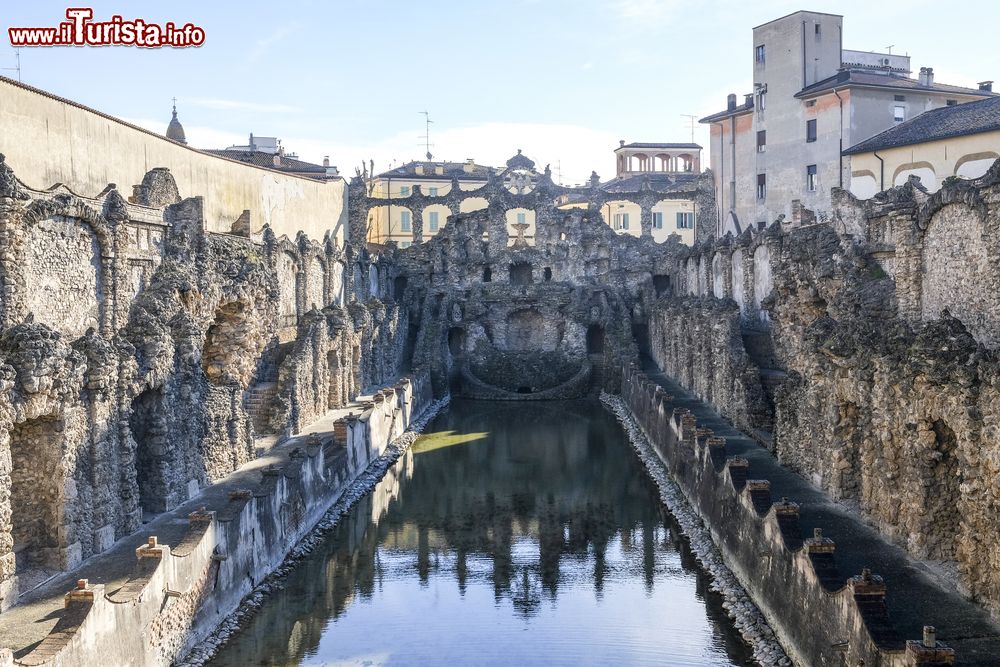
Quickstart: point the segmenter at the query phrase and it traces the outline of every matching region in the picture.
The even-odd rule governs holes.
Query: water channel
[[[425,428],[425,433],[368,497],[357,504],[317,550],[297,566],[242,631],[232,638],[211,664],[220,667],[260,665],[751,665],[750,653],[723,612],[719,596],[708,590],[709,579],[698,567],[615,419],[591,401],[522,403],[456,401]]]

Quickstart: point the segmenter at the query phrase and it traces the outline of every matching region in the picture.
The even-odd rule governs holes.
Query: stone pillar
[[[648,204],[643,204],[639,207],[641,211],[640,218],[641,236],[645,238],[652,238],[652,205]]]

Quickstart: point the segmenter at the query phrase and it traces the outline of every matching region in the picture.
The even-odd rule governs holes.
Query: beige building
[[[664,242],[672,234],[677,234],[686,245],[693,245],[696,237],[695,222],[698,210],[696,194],[700,175],[700,162],[701,146],[693,143],[653,143],[637,142],[627,144],[620,140],[620,146],[615,150],[617,171],[616,178],[599,185],[608,197],[601,207],[601,212],[606,222],[617,232],[638,237],[642,235],[641,222],[642,207],[633,198],[648,183],[650,190],[664,195],[652,207],[652,237],[657,242]],[[586,208],[588,203],[581,195],[560,197],[559,208]],[[633,197],[617,200],[613,198],[615,193],[631,193]]]
[[[726,109],[700,120],[711,127],[710,162],[715,177],[720,236],[728,232],[738,233],[750,225],[772,222],[780,216],[793,221],[807,210],[821,220],[830,214],[832,187],[848,187],[851,180],[851,156],[843,154],[844,149],[932,109],[978,100],[993,95],[989,81],[973,89],[935,82],[933,68],[921,68],[919,78],[910,78],[910,57],[842,49],[843,17],[834,14],[800,11],[753,28],[753,51],[749,54],[755,89],[738,104],[736,95],[730,95]]]
[[[879,192],[905,183],[910,176],[918,176],[923,187],[932,192],[939,190],[943,180],[950,177],[971,179],[984,175],[1000,156],[1000,96],[929,111],[843,151],[851,160],[850,190],[857,198],[866,199]]]
[[[461,191],[473,191],[485,186],[491,174],[503,178],[506,186],[514,193],[522,182],[527,193],[540,176],[533,162],[519,152],[502,169],[478,165],[471,159],[463,163],[424,161],[414,161],[377,175],[369,184],[371,197],[386,200],[383,205],[373,207],[368,214],[369,242],[376,243],[394,241],[404,248],[414,243],[418,223],[413,212],[422,206],[422,236],[425,241],[443,229],[449,215],[486,209],[486,198],[475,196],[462,198],[458,211],[452,211],[445,202],[426,204],[409,201],[418,188],[424,197],[447,197],[456,181]],[[696,233],[695,224],[698,209],[696,198],[700,180],[700,146],[696,144],[642,143],[625,144],[624,140],[616,150],[617,176],[599,186],[603,193],[601,211],[607,223],[618,233],[642,236],[642,207],[639,202],[639,195],[647,183],[652,192],[663,195],[651,208],[652,237],[662,243],[672,234],[678,234],[684,243],[693,245]],[[535,233],[535,211],[525,208],[515,208],[505,212],[510,238],[518,236],[519,224],[525,224],[524,237],[529,244],[533,244]],[[585,190],[564,191],[556,197],[557,207],[564,208],[587,207],[588,200]],[[614,193],[621,193],[622,199],[614,199]]]
[[[503,170],[477,164],[471,158],[464,163],[425,161],[412,161],[401,166],[377,175],[370,184],[371,196],[389,199],[389,204],[374,208],[368,213],[369,242],[380,243],[395,241],[402,247],[407,247],[413,242],[415,221],[406,201],[418,186],[423,195],[430,197],[446,196],[451,191],[453,181],[457,181],[461,190],[468,191],[479,189],[485,185],[491,173],[498,174]],[[443,227],[452,211],[445,204],[431,204],[425,208],[422,215],[424,240],[431,238]],[[484,209],[488,203],[483,198],[473,197],[462,201],[459,212],[464,213]],[[534,227],[534,213],[529,211],[509,211],[508,223],[526,222]],[[398,200],[398,204],[391,203]]]

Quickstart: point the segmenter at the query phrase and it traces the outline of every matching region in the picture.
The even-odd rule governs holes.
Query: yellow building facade
[[[881,191],[905,184],[911,176],[919,177],[922,186],[930,192],[938,191],[945,179],[952,177],[971,179],[984,175],[1000,156],[1000,96],[928,111],[914,118],[848,149],[844,154],[850,158],[851,177],[850,190],[858,198],[867,199]]]
[[[461,191],[472,191],[485,186],[491,173],[498,174],[501,170],[477,164],[471,159],[463,163],[445,162],[412,162],[378,175],[371,183],[371,196],[389,199],[392,203],[372,209],[369,213],[369,241],[375,243],[395,242],[401,247],[408,247],[414,240],[414,230],[418,221],[414,219],[414,213],[407,205],[407,201],[417,188],[426,196],[447,196],[456,180]],[[424,209],[421,218],[424,241],[434,236],[447,224],[448,216],[453,214],[445,204],[431,204]],[[518,235],[513,225],[520,222],[529,224],[524,236],[530,241],[534,239],[535,213],[527,209],[514,209],[506,213],[511,237]],[[459,213],[466,213],[486,209],[486,198],[470,197],[461,202]]]

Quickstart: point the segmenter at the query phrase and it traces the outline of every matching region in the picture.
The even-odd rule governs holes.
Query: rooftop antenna
[[[557,180],[556,182],[560,185],[562,185],[561,166],[561,159],[557,161]]]
[[[426,153],[426,160],[431,161],[433,156],[430,150],[430,148],[434,145],[430,143],[429,126],[433,122],[429,117],[429,111],[422,111],[417,113],[425,115],[425,134],[420,137],[424,142]]]
[[[5,68],[0,68],[0,70],[5,71],[17,71],[17,79],[20,84],[22,82],[21,75],[20,54],[19,56],[20,49],[15,47],[15,58],[16,66],[12,68],[9,67]]]
[[[695,122],[698,116],[689,114],[679,114],[683,117],[689,119],[690,127],[691,139],[691,143],[694,143],[695,129]]]
[[[888,45],[886,48],[888,52],[888,55],[892,55],[892,48],[894,47],[894,43],[893,45]]]

